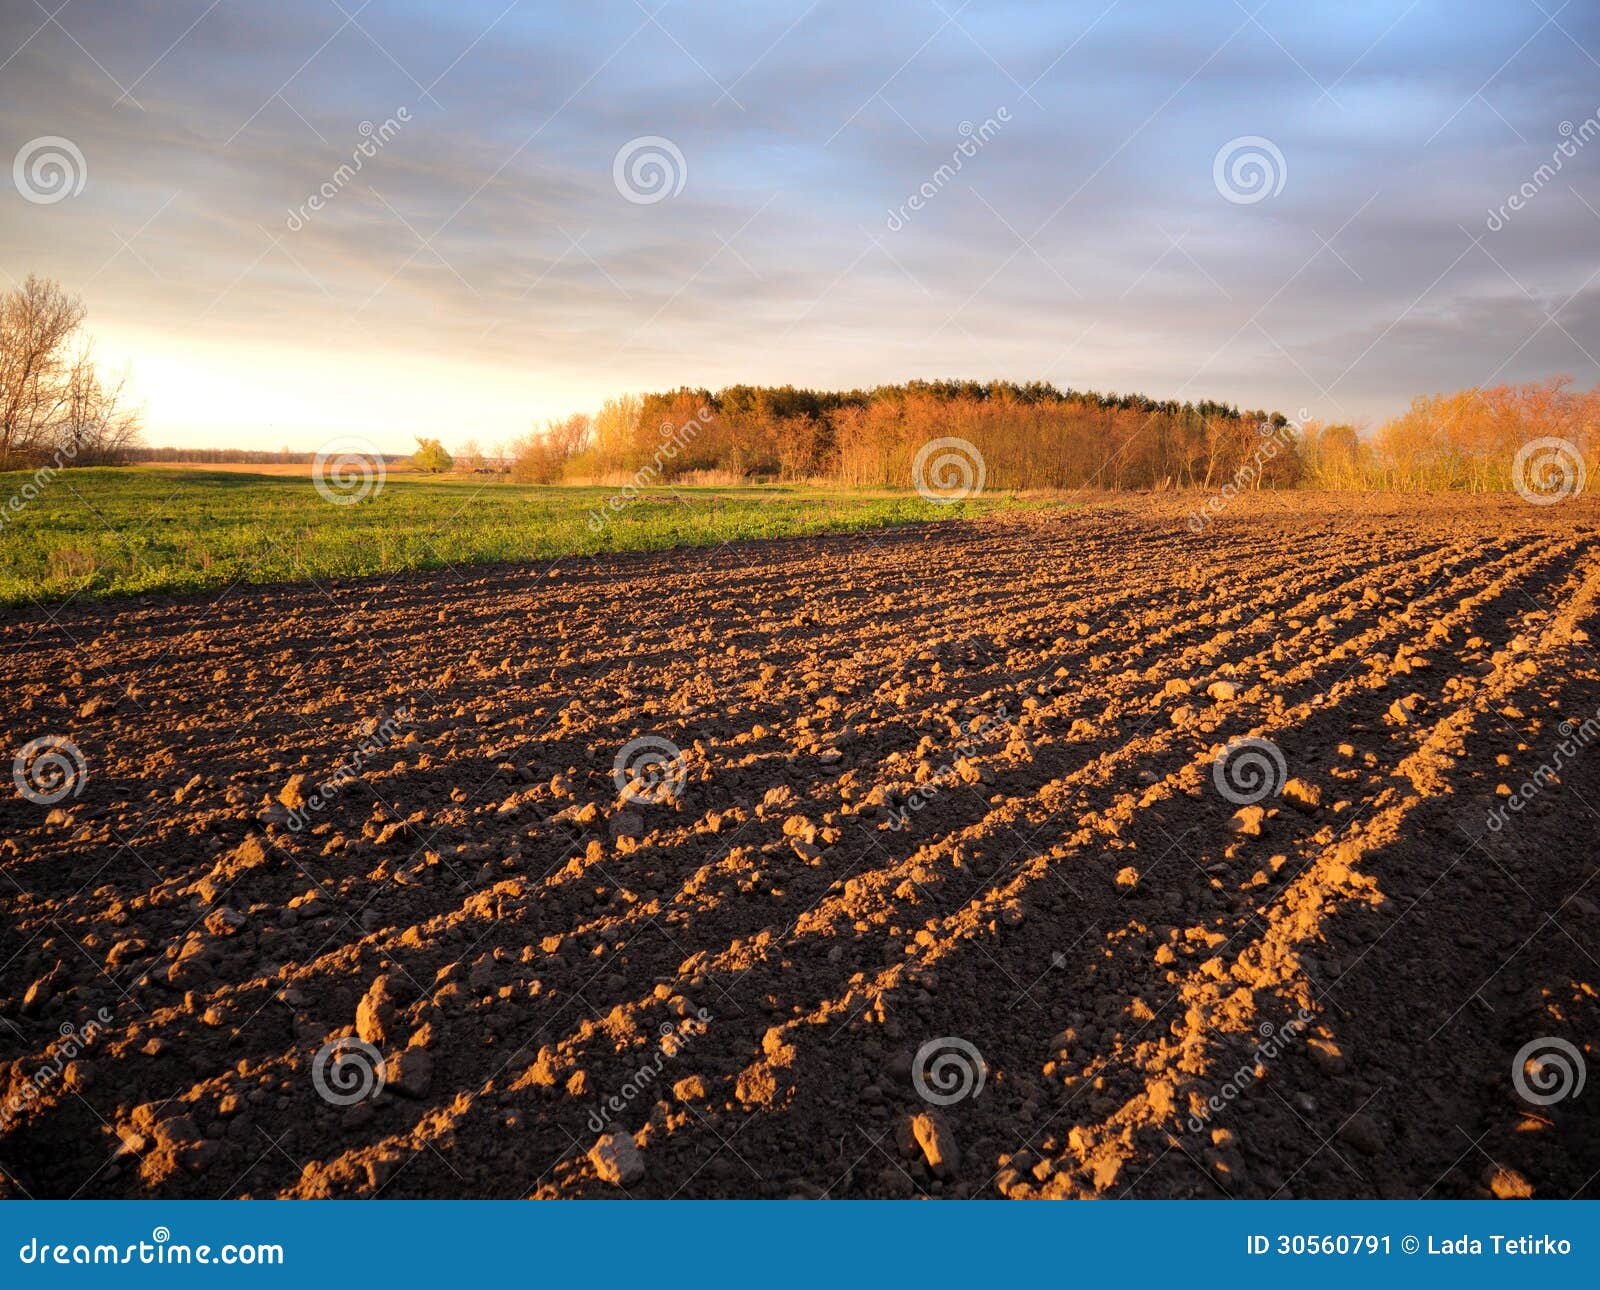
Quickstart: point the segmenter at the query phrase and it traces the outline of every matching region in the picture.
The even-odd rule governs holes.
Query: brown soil
[[[82,750],[82,794],[41,806],[9,791],[0,806],[0,1195],[101,1196],[1193,1196],[1595,1196],[1600,1165],[1600,1088],[1544,1106],[1517,1095],[1512,1061],[1529,1041],[1560,1037],[1595,1066],[1600,745],[1584,748],[1499,831],[1488,818],[1600,704],[1598,506],[1489,500],[1243,499],[1197,536],[1181,499],[1155,499],[873,534],[499,569],[33,611],[0,619],[6,751],[58,734]],[[1272,741],[1295,785],[1241,812],[1212,777],[1220,747],[1242,736]],[[331,1039],[358,1034],[386,1056],[384,1089],[346,1107],[319,1094],[313,1060]],[[684,750],[682,792],[658,804],[621,801],[612,759],[644,734]],[[965,1041],[924,1087],[983,1083],[960,1101],[931,1107],[913,1081],[914,1054],[938,1037]],[[343,764],[353,776],[298,830],[291,809]]]

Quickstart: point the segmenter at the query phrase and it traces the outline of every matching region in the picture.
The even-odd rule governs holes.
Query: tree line
[[[1289,425],[1283,415],[1211,402],[1182,403],[1129,395],[1062,390],[1044,383],[917,381],[865,390],[821,391],[794,387],[734,386],[717,391],[690,388],[609,400],[595,417],[577,416],[553,422],[511,446],[512,474],[529,482],[611,480],[643,471],[664,478],[822,480],[857,486],[906,486],[920,451],[932,439],[962,439],[982,457],[988,487],[1057,489],[1208,486],[1247,461],[1261,435]],[[1294,479],[1274,469],[1264,482],[1289,485]]]
[[[1600,466],[1600,389],[1577,391],[1567,377],[1418,397],[1406,411],[1371,430],[1211,402],[1178,403],[1139,396],[1062,390],[1041,383],[922,381],[843,392],[741,385],[715,391],[688,388],[609,400],[596,415],[558,420],[510,445],[505,458],[514,477],[527,482],[613,482],[640,474],[665,481],[814,480],[857,486],[905,487],[913,481],[919,452],[933,440],[961,439],[982,462],[986,487],[1004,489],[1288,488],[1503,491],[1520,485],[1549,486],[1552,471],[1582,478]]]
[[[487,453],[470,439],[450,454],[439,438],[420,438],[410,464],[423,471],[507,475],[529,483],[815,481],[867,487],[910,486],[929,443],[954,441],[991,490],[1292,488],[1499,491],[1520,486],[1582,482],[1600,463],[1600,387],[1586,392],[1559,378],[1418,397],[1406,411],[1368,431],[1353,424],[1328,424],[1212,401],[1187,402],[1059,388],[1044,382],[917,381],[844,391],[738,384],[717,390],[686,388],[610,399],[593,415],[569,415]],[[310,462],[316,454],[284,450],[147,448],[140,444],[141,411],[129,402],[126,378],[108,379],[94,364],[82,301],[52,281],[34,276],[0,294],[0,469],[182,460],[245,463]]]
[[[1300,479],[1311,486],[1334,489],[1495,492],[1518,488],[1544,493],[1560,485],[1563,476],[1577,487],[1600,466],[1600,389],[1575,390],[1569,377],[1554,377],[1543,381],[1472,388],[1458,392],[1417,397],[1405,412],[1381,423],[1373,433],[1363,434],[1350,424],[1306,424],[1295,439]]]

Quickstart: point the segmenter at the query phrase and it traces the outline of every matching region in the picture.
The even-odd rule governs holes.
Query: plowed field
[[[1487,499],[1243,498],[1197,534],[1181,501],[1151,498],[874,533],[589,560],[8,612],[0,621],[0,720],[18,783],[0,802],[0,1190],[16,1196],[1351,1196],[1597,1195],[1600,1089],[1579,1090],[1600,1030],[1600,745],[1599,506]]]

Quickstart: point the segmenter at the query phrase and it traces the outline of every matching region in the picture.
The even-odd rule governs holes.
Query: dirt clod
[[[628,1187],[644,1177],[645,1167],[643,1158],[631,1136],[625,1133],[609,1133],[599,1138],[588,1152],[588,1158],[600,1180],[614,1187]]]

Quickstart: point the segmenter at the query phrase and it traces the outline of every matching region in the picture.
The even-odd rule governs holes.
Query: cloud
[[[844,386],[932,375],[1005,376],[1368,418],[1395,410],[1421,389],[1566,371],[1590,384],[1599,345],[1587,296],[1561,306],[1590,275],[1600,190],[1600,142],[1578,154],[1511,225],[1491,234],[1484,221],[1599,104],[1588,51],[1600,47],[1600,14],[1488,5],[1366,3],[1325,11],[1212,3],[1069,12],[1011,3],[706,5],[544,4],[212,6],[78,1],[54,24],[15,5],[0,20],[2,159],[38,135],[65,135],[83,150],[90,178],[81,196],[44,207],[0,189],[0,269],[50,273],[85,295],[100,331],[152,358],[151,436],[221,437],[238,411],[213,407],[216,389],[256,381],[254,356],[273,356],[258,400],[301,377],[294,401],[239,421],[252,434],[317,433],[304,409],[322,399],[328,426],[394,413],[394,446],[459,419],[488,439],[625,389],[749,380]],[[670,138],[688,167],[681,194],[650,205],[627,202],[612,181],[616,150],[643,134]],[[1252,205],[1227,201],[1213,182],[1216,152],[1241,135],[1269,138],[1287,167],[1281,193]],[[959,151],[1002,107],[1008,119],[973,153]],[[402,110],[409,119],[368,156],[362,144]],[[934,191],[898,230],[889,216],[927,185]]]

